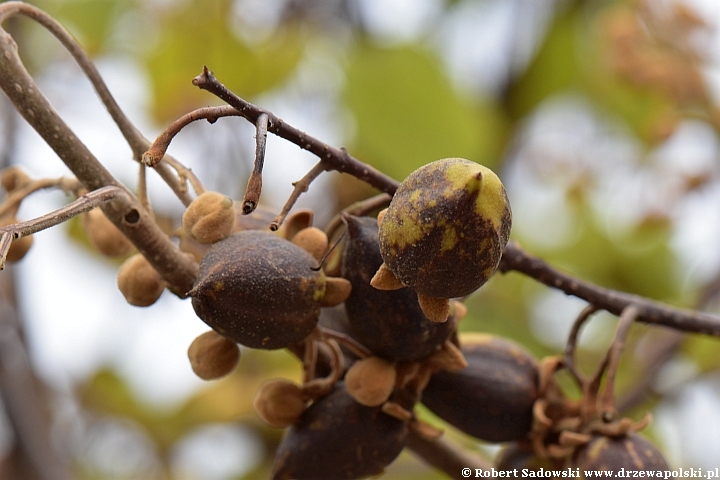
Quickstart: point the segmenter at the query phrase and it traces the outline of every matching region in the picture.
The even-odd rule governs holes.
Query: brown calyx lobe
[[[378,290],[370,285],[370,280],[383,262],[378,241],[378,228],[376,220],[371,217],[358,217],[347,215],[345,219],[348,235],[342,258],[342,275],[352,283],[351,295],[344,303],[353,336],[376,355],[389,360],[404,361],[415,361],[426,357],[438,348],[453,332],[456,322],[452,316],[447,322],[439,323],[433,322],[426,318],[419,306],[416,293],[408,288],[391,291]]]
[[[438,168],[429,174],[418,177],[409,177],[397,191],[384,220],[400,224],[412,221],[423,235],[409,243],[395,241],[388,235],[381,233],[380,242],[383,258],[386,264],[401,281],[419,293],[430,297],[451,298],[468,295],[484,284],[495,271],[510,233],[510,212],[505,192],[506,214],[497,232],[491,220],[483,217],[477,213],[476,204],[479,191],[454,188],[451,182],[444,177],[444,168]]]
[[[246,231],[231,236],[214,244],[201,260],[199,275],[194,288],[190,293],[196,314],[212,328],[236,342],[249,347],[271,349],[283,348],[302,340],[315,328],[319,314],[318,291],[324,289],[324,278],[321,273],[311,270],[317,263],[309,253],[272,233],[257,231]]]

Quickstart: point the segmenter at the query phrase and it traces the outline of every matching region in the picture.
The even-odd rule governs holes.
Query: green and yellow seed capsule
[[[381,221],[379,233],[380,246],[384,263],[372,283],[378,289],[392,289],[404,285],[416,291],[427,316],[435,321],[444,321],[447,317],[446,299],[468,295],[483,285],[495,272],[508,239],[511,226],[511,212],[505,189],[496,174],[482,165],[460,158],[451,158],[436,161],[422,167],[411,174],[401,183]]]

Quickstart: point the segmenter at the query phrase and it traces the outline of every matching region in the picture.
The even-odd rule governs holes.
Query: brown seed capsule
[[[326,280],[323,272],[312,270],[318,263],[309,253],[286,240],[272,233],[259,231],[245,231],[231,236],[214,244],[201,260],[199,275],[190,294],[196,314],[213,329],[236,342],[252,348],[276,349],[288,347],[302,340],[315,328],[326,288]]]
[[[234,227],[235,219],[235,212],[232,199],[217,192],[204,192],[191,202],[184,213],[182,219],[183,229],[195,240],[203,244],[214,243],[230,235]]]
[[[509,236],[511,225],[511,213],[504,187],[496,175],[486,167],[465,159],[449,158],[430,163],[413,172],[400,184],[382,221],[379,233],[380,247],[384,263],[400,281],[421,295],[429,297],[450,298],[465,296],[475,291],[489,279],[496,269]]]
[[[118,287],[128,303],[135,306],[145,307],[154,304],[159,298],[163,292],[165,287],[165,283],[161,276],[150,264],[142,254],[135,254],[124,261],[119,270],[117,279]]]
[[[200,378],[204,380],[212,380],[220,378],[232,372],[238,363],[240,356],[240,351],[236,343],[211,330],[199,336],[192,342],[188,350],[188,356],[194,373]]]
[[[383,413],[380,407],[368,407],[358,404],[347,392],[342,383],[338,383],[334,391],[316,401],[304,412],[299,421],[287,430],[277,450],[272,476],[273,480],[338,480],[362,478],[378,474],[397,457],[404,447],[407,434],[407,423]]]
[[[418,303],[417,294],[408,288],[391,291],[378,290],[369,284],[369,280],[382,263],[382,259],[378,242],[378,228],[374,218],[368,217],[358,217],[346,215],[344,219],[347,229],[347,237],[343,253],[342,275],[352,283],[352,290],[345,304],[353,336],[376,355],[388,360],[405,361],[414,361],[422,359],[434,352],[453,332],[458,318],[454,314],[446,323],[436,323],[429,320],[423,313]]]
[[[631,432],[627,435],[615,438],[597,435],[586,445],[576,452],[573,462],[573,466],[580,469],[581,476],[585,470],[617,472],[622,469],[626,471],[669,470],[669,466],[657,447],[639,434]]]
[[[302,388],[298,385],[290,381],[282,379],[266,381],[261,387],[257,393],[254,402],[254,408],[257,414],[267,423],[272,426],[282,428],[288,427],[298,421],[305,409],[306,400],[303,394]]]
[[[124,235],[105,215],[100,208],[96,208],[83,215],[83,226],[91,242],[95,247],[99,251],[106,256],[111,257],[120,257],[128,254],[132,248],[132,244]]]
[[[487,441],[500,442],[521,439],[531,430],[533,405],[538,396],[538,366],[536,360],[522,347],[509,340],[486,334],[461,335],[462,352],[468,363],[468,368],[454,372],[436,372],[423,392],[422,402],[436,414],[447,422],[468,434]]]
[[[17,262],[24,258],[34,242],[33,236],[29,235],[12,241],[6,257],[6,261],[12,263]],[[8,216],[0,219],[0,226],[5,226],[14,224],[20,222],[15,216]]]
[[[354,363],[348,370],[345,377],[345,385],[348,392],[356,401],[362,405],[369,406],[379,406],[388,400],[393,390],[396,380],[396,371],[394,363],[382,359],[378,357],[368,357]]]

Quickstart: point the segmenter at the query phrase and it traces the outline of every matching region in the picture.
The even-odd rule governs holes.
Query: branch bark
[[[197,264],[189,257],[183,254],[159,228],[150,214],[145,210],[132,193],[115,179],[63,121],[40,91],[20,60],[14,40],[4,29],[0,28],[0,86],[24,118],[41,136],[82,183],[90,190],[112,185],[123,189],[128,193],[104,205],[102,210],[132,242],[171,286],[171,290],[183,297],[192,287],[197,271]]]

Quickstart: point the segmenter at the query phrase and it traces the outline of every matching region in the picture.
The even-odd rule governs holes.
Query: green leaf
[[[303,51],[306,36],[302,29],[288,24],[281,26],[266,42],[250,45],[242,41],[232,30],[230,22],[231,16],[231,2],[227,0],[209,2],[194,0],[184,6],[173,9],[172,13],[160,19],[157,27],[161,37],[158,46],[146,56],[146,65],[151,78],[152,102],[152,112],[158,121],[167,122],[195,108],[218,101],[210,94],[192,86],[191,80],[200,73],[204,65],[213,71],[219,80],[238,95],[247,98],[277,86],[294,71]]]
[[[491,167],[496,166],[505,141],[506,124],[497,107],[488,101],[475,101],[461,96],[453,87],[441,67],[439,60],[431,53],[417,46],[382,48],[361,42],[351,54],[346,71],[347,77],[345,100],[354,116],[357,128],[353,151],[359,157],[393,177],[400,179],[422,165],[441,158],[464,157]]]
[[[94,55],[111,46],[105,42],[111,36],[115,24],[124,13],[137,6],[137,0],[74,0],[52,1],[44,0],[38,5],[56,18],[77,37],[83,47],[90,55]]]
[[[523,74],[510,87],[506,97],[507,109],[514,120],[521,119],[530,113],[545,100],[558,93],[564,93],[581,90],[581,67],[578,52],[578,26],[582,18],[582,11],[577,3],[558,13],[551,24],[547,33],[533,60]]]

